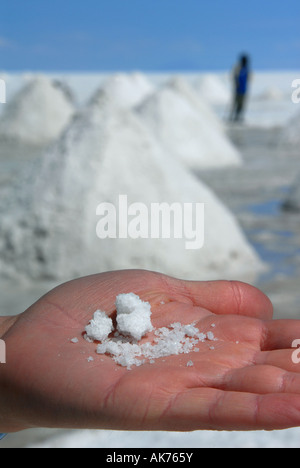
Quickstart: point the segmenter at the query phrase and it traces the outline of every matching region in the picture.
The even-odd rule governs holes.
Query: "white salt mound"
[[[113,105],[119,108],[130,108],[138,104],[154,91],[154,87],[146,77],[144,74],[135,72],[137,73],[126,74],[124,73],[115,74],[108,77],[99,90],[93,97],[94,102],[98,99],[103,100],[103,98],[107,100],[110,105]]]
[[[241,159],[238,152],[228,139],[217,118],[212,116],[212,112],[190,88],[187,83],[178,79],[168,83],[153,93],[135,109],[138,115],[166,152],[189,168],[195,169],[216,168],[227,166],[235,166],[241,164]]]
[[[265,101],[279,101],[284,99],[284,94],[280,88],[276,86],[269,86],[254,98],[256,99],[254,100]]]
[[[106,313],[100,310],[98,310],[94,313],[94,317],[86,327],[85,330],[89,338],[93,340],[101,341],[107,338],[110,333],[112,332],[113,328],[113,324],[112,319],[107,316]]]
[[[217,76],[213,74],[207,73],[209,74],[203,74],[194,81],[194,85],[195,89],[200,96],[202,98],[208,103],[212,105],[226,105],[230,102],[231,98],[231,94],[228,88],[227,83],[227,79],[222,80],[222,78]]]
[[[60,86],[45,76],[39,76],[34,78],[21,89],[5,107],[3,114],[0,121],[0,136],[3,138],[15,139],[25,143],[36,145],[46,144],[58,138],[70,120],[74,113],[74,107],[70,98],[65,91],[64,86]]]
[[[192,85],[183,77],[179,75],[172,78],[167,82],[167,87],[173,90],[181,95],[189,101],[190,105],[196,109],[202,116],[208,126],[212,127],[216,130],[220,132],[225,132],[225,128],[221,120],[214,111],[212,106],[205,101],[196,91]],[[238,151],[234,148],[235,152]]]

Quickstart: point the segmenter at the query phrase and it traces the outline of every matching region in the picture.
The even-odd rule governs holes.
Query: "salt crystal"
[[[94,361],[94,359],[91,355],[88,359],[87,357],[87,361],[90,362]]]
[[[216,340],[212,332],[205,334],[199,331],[195,323],[183,325],[179,322],[172,323],[168,327],[154,328],[151,322],[151,305],[147,302],[143,302],[135,293],[119,294],[116,299],[117,318],[116,316],[117,330],[112,337],[108,337],[113,330],[113,325],[111,320],[104,312],[96,311],[94,317],[86,328],[87,336],[101,342],[97,346],[97,354],[103,355],[109,354],[116,363],[131,370],[133,366],[140,366],[147,362],[153,364],[156,359],[172,355],[187,354],[194,352],[199,352],[199,348],[195,346],[200,342]],[[141,344],[137,343],[150,331],[154,331],[154,337],[152,342],[148,341]],[[192,366],[193,362],[189,360],[186,366]]]
[[[205,341],[207,337],[206,334],[202,333],[198,333],[197,338],[198,336],[199,341],[203,342]]]
[[[199,331],[193,324],[189,325],[186,325],[184,328],[185,334],[188,336],[192,337],[196,336]]]
[[[72,338],[70,341],[73,343],[78,343],[79,339],[78,341],[78,338],[74,337],[76,338]]]
[[[113,329],[113,324],[111,318],[108,317],[105,312],[101,311],[102,310],[98,310],[94,313],[94,317],[86,327],[85,330],[87,334],[87,338],[94,340],[101,341],[105,340],[112,331]]]
[[[143,302],[135,293],[131,293],[118,295],[116,299],[117,319],[117,327],[119,332],[132,337],[138,341],[148,332],[153,329],[151,322],[151,305],[147,302]]]
[[[191,361],[188,361],[186,365],[188,366],[186,367],[192,367],[194,365],[193,361],[189,360]]]
[[[92,343],[93,342],[93,338],[92,340],[86,333],[84,336],[84,338],[87,342]]]

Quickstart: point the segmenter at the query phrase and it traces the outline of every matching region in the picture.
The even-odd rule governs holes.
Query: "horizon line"
[[[65,73],[76,74],[105,74],[128,73],[155,74],[192,74],[215,73],[230,73],[231,69],[213,69],[185,70],[157,70],[153,69],[149,70],[145,70],[137,68],[130,68],[132,69],[91,70],[87,69],[83,70],[69,69],[63,70],[65,69],[24,69],[14,70],[4,69],[0,69],[0,74],[23,74],[30,73],[34,74],[38,73],[49,74]],[[298,68],[253,68],[252,71],[254,73],[277,73],[281,72],[290,73],[300,73],[300,67]]]

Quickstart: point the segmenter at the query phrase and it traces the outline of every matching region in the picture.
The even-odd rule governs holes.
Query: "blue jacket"
[[[238,94],[242,95],[246,94],[247,91],[248,81],[249,72],[247,67],[243,67],[239,69],[239,70],[236,77],[236,89]]]

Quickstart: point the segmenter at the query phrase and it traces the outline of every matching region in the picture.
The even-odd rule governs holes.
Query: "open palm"
[[[291,345],[293,340],[300,337],[300,321],[272,320],[272,307],[268,299],[257,289],[243,283],[222,281],[210,282],[186,282],[157,273],[140,270],[130,270],[100,274],[71,281],[53,290],[22,314],[14,318],[3,337],[7,348],[7,364],[2,366],[0,375],[1,403],[6,409],[2,415],[6,432],[32,427],[89,428],[128,430],[165,430],[186,431],[204,429],[234,430],[277,429],[300,425],[300,365],[293,364]],[[129,370],[116,364],[110,356],[96,354],[96,346],[83,338],[84,328],[99,307],[113,317],[115,313],[115,299],[118,294],[133,292],[152,305],[152,324],[157,328],[176,322],[187,324],[195,322],[201,332],[213,331],[217,341],[200,343],[196,352],[157,359],[154,364],[146,364]],[[75,336],[79,341],[75,344],[70,341]],[[186,366],[191,359],[194,366]]]

